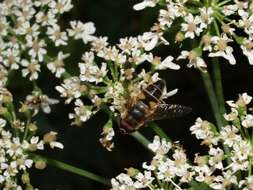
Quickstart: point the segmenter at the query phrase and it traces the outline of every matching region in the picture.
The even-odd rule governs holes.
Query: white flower
[[[234,157],[238,159],[240,161],[247,160],[249,156],[252,156],[252,148],[250,143],[246,141],[242,140],[238,142],[233,145],[233,147]]]
[[[108,71],[107,70],[107,65],[104,61],[102,64],[100,69],[94,62],[94,54],[90,52],[91,53],[87,52],[83,55],[82,59],[84,60],[84,63],[80,63],[78,64],[80,69],[80,80],[83,81],[93,82],[98,83],[103,81],[103,77],[105,77]]]
[[[181,26],[183,28],[181,28],[185,33],[185,38],[190,38],[192,39],[196,36],[194,35],[199,36],[200,34],[203,30],[201,27],[201,24],[202,22],[199,16],[195,16],[195,18],[191,13],[189,14],[188,15],[184,17],[184,19],[186,23],[182,23]]]
[[[75,39],[82,39],[85,44],[90,41],[94,40],[95,38],[96,37],[92,36],[95,32],[96,29],[93,22],[88,22],[84,24],[80,21],[72,21],[70,22],[71,28],[72,29],[68,29],[69,36],[74,36]]]
[[[157,66],[155,68],[158,70],[162,70],[170,68],[169,69],[177,70],[181,68],[180,67],[179,65],[174,63],[175,62],[172,62],[174,58],[171,56],[166,57],[161,63],[160,60],[159,60],[158,64],[154,64]]]
[[[24,141],[22,146],[24,149],[28,149],[30,151],[43,150],[44,148],[44,143],[41,139],[40,141],[38,136],[33,136],[30,140],[30,142]]]
[[[134,183],[132,179],[127,174],[121,173],[123,174],[119,174],[116,178],[112,178],[111,180],[112,188],[111,190],[132,190],[136,189],[134,187]]]
[[[239,97],[237,101],[235,102],[232,100],[226,101],[226,102],[230,107],[235,108],[242,107],[248,105],[251,101],[252,99],[253,98],[246,93],[242,93],[244,94],[239,94]]]
[[[46,45],[44,40],[39,40],[37,37],[33,38],[32,36],[28,36],[26,37],[27,43],[27,47],[29,47],[28,55],[29,54],[34,60],[37,57],[40,63],[41,62],[44,60],[44,56],[47,52],[48,51],[44,48]]]
[[[201,24],[201,28],[206,28],[207,26],[207,25],[211,24],[212,20],[213,22],[213,17],[212,15],[214,11],[213,11],[212,7],[203,7],[198,9],[200,9],[200,11],[201,16],[200,17],[202,21]]]
[[[0,36],[6,36],[8,33],[9,23],[7,21],[6,17],[2,16],[0,18],[0,27],[1,25],[0,32]],[[1,12],[1,8],[0,10]]]
[[[251,15],[247,13],[247,14],[241,16],[241,19],[239,21],[239,26],[244,29],[245,33],[249,35],[251,38],[253,34],[253,15]]]
[[[43,140],[45,144],[49,144],[52,149],[56,148],[54,147],[61,149],[65,148],[64,147],[63,144],[55,140],[57,140],[57,135],[58,133],[53,131],[49,131],[51,132],[47,133],[43,136]]]
[[[251,114],[247,114],[243,121],[242,122],[242,126],[244,126],[246,128],[253,127],[253,115]]]
[[[236,143],[240,142],[241,138],[241,136],[236,133],[238,133],[238,129],[234,126],[226,125],[228,126],[223,127],[220,133],[220,137],[224,142],[224,144],[229,146],[230,147],[231,147]]]
[[[226,114],[223,115],[224,117],[227,121],[232,121],[236,120],[238,116],[238,112],[235,108],[231,108],[231,112],[228,114],[224,113]]]
[[[195,135],[197,139],[205,139],[210,136],[213,136],[214,135],[209,125],[209,122],[205,121],[204,122],[201,118],[197,118],[194,125],[190,127],[190,129],[191,133]]]
[[[96,29],[93,22],[87,22],[89,23],[85,23],[83,27],[82,34],[82,36],[81,36],[84,43],[86,44],[86,43],[91,41],[95,39],[94,36],[91,36],[95,33]]]
[[[143,43],[144,50],[145,49],[147,51],[149,51],[155,48],[155,47],[158,43],[159,37],[156,33],[150,32],[145,32],[141,37],[140,35],[138,39]]]
[[[12,49],[10,48],[2,52],[3,58],[3,64],[7,67],[8,67],[12,70],[17,70],[19,67],[18,63],[20,62],[20,51],[17,49],[12,48]]]
[[[250,65],[253,65],[253,42],[251,40],[247,39],[248,40],[245,40],[243,45],[240,46],[243,52],[243,53],[248,59]]]
[[[194,50],[190,51],[183,50],[182,52],[181,50],[181,54],[177,59],[177,60],[182,59],[187,59],[189,60],[189,64],[188,62],[187,67],[189,67],[189,68],[193,66],[193,67],[198,69],[204,72],[206,72],[207,65],[206,64],[204,60],[199,56],[197,54]]]
[[[170,28],[175,18],[181,16],[181,14],[179,10],[179,8],[176,4],[172,3],[167,5],[167,10],[161,9],[160,10],[158,19],[159,23],[160,24],[162,29]]]
[[[58,103],[59,101],[56,99],[50,98],[46,95],[40,94],[35,92],[34,94],[30,95],[27,96],[26,99],[25,103],[32,109],[34,110],[34,115],[38,113],[39,109],[40,108],[41,108],[43,112],[49,114],[51,111],[50,105],[53,105]]]
[[[233,56],[232,51],[233,53],[233,48],[227,45],[228,42],[233,41],[230,39],[225,35],[221,36],[223,37],[213,36],[211,39],[212,43],[215,44],[214,50],[215,48],[216,52],[210,53],[209,52],[209,57],[222,57],[229,61],[229,62],[231,65],[235,65],[236,63],[235,57]]]
[[[222,13],[226,16],[227,16],[231,15],[235,13],[237,9],[237,5],[235,4],[231,4],[223,6]]]
[[[59,25],[55,24],[47,28],[47,30],[46,34],[48,34],[50,39],[55,43],[55,46],[66,45],[67,45],[67,42],[66,42],[68,39],[66,32],[61,32],[60,27]]]
[[[160,140],[159,136],[155,136],[153,141],[152,143],[148,145],[149,150],[150,149],[157,154],[161,154],[162,155],[167,154],[169,150],[170,150],[172,145],[171,144],[171,143],[166,141],[166,139],[162,139]]]
[[[78,121],[74,121],[73,125],[74,124],[76,124],[75,122],[86,122],[88,120],[89,120],[92,115],[93,114],[91,110],[91,106],[88,106],[84,105],[81,99],[77,99],[75,102],[75,106],[76,106],[74,109],[75,113],[74,114],[72,113],[69,114],[69,118],[72,119],[74,119]]]
[[[1,118],[0,119],[0,133],[3,127],[5,127],[6,123],[7,123],[6,120],[5,120]]]
[[[71,8],[72,10],[73,5],[71,4],[71,0],[57,0],[59,1],[53,0],[55,1],[51,1],[49,4],[49,6],[52,10],[54,14],[60,13],[61,14],[65,12],[68,12]]]
[[[144,1],[134,5],[133,8],[133,9],[138,11],[146,8],[147,7],[152,7],[156,6],[156,4],[160,1],[158,0],[144,0]]]
[[[13,141],[7,141],[6,144],[7,151],[5,152],[8,154],[12,157],[18,156],[22,154],[22,150],[20,140],[18,137],[15,137],[11,140]]]
[[[35,6],[39,7],[39,6],[43,7],[42,6],[48,5],[51,0],[37,0],[34,2]]]
[[[86,91],[87,88],[83,85],[80,84],[80,79],[77,77],[73,77],[65,79],[63,84],[60,85],[62,86],[57,86],[55,87],[57,91],[61,93],[61,97],[63,97],[67,98],[65,102],[67,104],[69,104],[72,100],[74,98],[79,98],[81,96],[82,92]]]
[[[99,140],[102,145],[109,151],[111,151],[114,146],[114,143],[112,141],[115,134],[115,133],[112,127],[109,127],[105,125],[104,129],[103,127],[103,132],[101,133],[102,137]]]
[[[48,69],[53,73],[55,73],[55,76],[58,78],[62,77],[61,76],[65,71],[64,65],[64,61],[63,60],[67,58],[70,55],[68,54],[64,54],[62,53],[64,52],[60,51],[57,56],[57,57],[53,62],[49,62],[47,65]]]
[[[216,148],[211,147],[209,151],[209,153],[210,157],[208,163],[209,161],[210,166],[213,166],[214,168],[222,170],[223,168],[223,162],[222,164],[224,154],[223,150],[218,147]]]
[[[37,80],[39,75],[38,76],[38,72],[40,72],[40,66],[36,60],[34,59],[29,62],[28,60],[24,59],[21,61],[21,65],[24,67],[27,67],[24,69],[22,69],[22,76],[25,77],[29,74],[30,75],[29,80]]]
[[[17,27],[16,33],[20,35],[26,35],[26,37],[30,36],[31,37],[38,37],[39,33],[40,35],[39,28],[40,28],[38,24],[36,24],[36,23],[31,26],[30,22],[28,21],[24,22],[23,22],[21,26],[18,29]]]
[[[134,187],[138,189],[141,188],[143,188],[148,187],[149,183],[150,185],[154,179],[155,178],[150,175],[152,175],[150,171],[144,171],[144,174],[143,174],[140,172],[134,177],[138,180],[134,182]]]
[[[38,12],[35,17],[36,17],[36,22],[41,25],[43,26],[54,25],[58,22],[57,21],[55,17],[56,15],[50,10],[45,13],[41,11]]]

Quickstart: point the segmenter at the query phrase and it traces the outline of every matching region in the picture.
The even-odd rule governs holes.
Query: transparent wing
[[[192,110],[191,108],[186,106],[175,104],[159,104],[158,108],[156,110],[153,115],[149,118],[149,121],[159,120],[173,118],[180,117],[185,115],[191,112]]]

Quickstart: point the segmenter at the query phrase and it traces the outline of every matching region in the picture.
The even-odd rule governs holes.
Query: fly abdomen
[[[137,108],[139,107],[135,106],[131,109],[133,110],[130,110],[129,115],[130,115],[138,122],[140,122],[143,118],[145,115],[145,114],[144,110],[141,110]]]
[[[145,97],[143,101],[145,104],[149,105],[149,102],[158,102],[160,99],[162,95],[164,87],[165,87],[165,82],[162,80],[158,80],[158,81],[150,85],[145,89],[144,90],[144,95]]]

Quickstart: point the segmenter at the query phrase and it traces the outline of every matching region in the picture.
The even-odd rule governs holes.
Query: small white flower
[[[112,186],[112,190],[132,190],[136,189],[134,187],[134,183],[132,179],[127,174],[121,173],[123,174],[119,174],[116,178],[112,178],[111,181]]]
[[[83,92],[87,89],[85,86],[81,85],[81,82],[79,78],[77,77],[70,77],[72,78],[65,79],[63,84],[60,85],[62,86],[57,86],[55,87],[57,91],[61,93],[61,97],[67,98],[65,102],[67,104],[69,104],[73,99],[74,98],[79,98]]]
[[[233,48],[227,45],[227,43],[233,41],[230,39],[225,35],[221,36],[223,37],[213,36],[211,40],[214,45],[215,45],[214,50],[215,48],[216,52],[209,53],[209,57],[222,57],[226,59],[231,65],[235,65],[236,63],[235,57],[234,57],[232,53],[233,53]]]
[[[210,136],[213,136],[214,135],[210,128],[209,123],[208,121],[204,121],[200,118],[197,118],[194,125],[190,127],[190,129],[191,133],[195,135],[197,139],[205,139]]]
[[[40,108],[41,108],[43,112],[49,114],[51,111],[50,105],[53,105],[58,103],[59,101],[56,99],[50,98],[46,95],[40,94],[35,92],[34,94],[30,95],[27,96],[26,99],[25,103],[32,109],[34,110],[34,115],[38,113],[39,109]]]
[[[224,144],[230,146],[228,147],[232,147],[235,143],[240,142],[241,138],[241,136],[236,133],[238,133],[238,129],[234,126],[226,125],[228,126],[223,127],[220,133],[220,137],[224,142]]]
[[[65,12],[68,12],[71,8],[72,10],[73,5],[71,4],[71,0],[57,0],[59,1],[53,0],[55,1],[50,1],[49,6],[52,10],[54,14],[60,13],[61,14]]]
[[[180,69],[180,66],[179,65],[174,63],[175,62],[172,62],[174,58],[171,56],[169,56],[165,58],[161,63],[156,66],[156,69],[161,70],[167,69],[167,68],[171,69],[176,70]]]
[[[160,0],[144,0],[144,1],[134,5],[133,8],[133,9],[137,11],[145,9],[147,7],[155,7],[156,5],[159,1]]]
[[[242,122],[242,126],[244,126],[246,128],[253,127],[253,115],[251,114],[247,114],[243,121]]]
[[[247,39],[244,41],[244,44],[240,46],[243,52],[243,53],[248,59],[250,65],[253,65],[253,42],[251,40]]]
[[[43,140],[45,144],[49,144],[52,149],[56,148],[54,147],[61,149],[65,148],[64,147],[63,144],[55,140],[57,140],[57,135],[58,133],[53,131],[49,131],[51,132],[47,133],[43,136]]]
[[[75,102],[75,106],[76,106],[74,109],[75,113],[70,113],[69,116],[70,119],[75,119],[76,121],[75,120],[73,124],[78,124],[78,122],[85,122],[90,119],[90,118],[92,115],[93,114],[91,110],[91,106],[88,106],[84,105],[81,99],[77,99]]]
[[[19,64],[18,64],[20,61],[20,51],[17,49],[12,48],[12,49],[10,48],[2,52],[3,58],[3,63],[4,65],[12,70],[16,70],[19,69]]]
[[[49,37],[55,44],[55,46],[66,45],[67,45],[67,42],[66,42],[68,39],[66,32],[61,32],[60,26],[56,24],[53,25],[47,28],[47,32],[46,32],[49,36]]]
[[[204,60],[199,56],[197,54],[194,50],[190,51],[183,50],[182,52],[181,50],[181,54],[177,59],[177,60],[182,59],[187,59],[189,60],[189,64],[188,62],[187,67],[193,67],[198,69],[204,72],[206,72],[207,65],[206,64]]]
[[[33,59],[38,58],[39,62],[42,62],[44,60],[44,56],[47,52],[47,50],[43,47],[46,47],[46,44],[44,40],[39,40],[38,37],[33,38],[32,36],[28,36],[26,37],[27,43],[27,47],[29,47],[29,49],[28,53]]]
[[[249,156],[252,156],[252,148],[250,143],[246,141],[242,140],[238,142],[233,145],[233,147],[234,157],[238,159],[240,161],[247,160]]]
[[[30,75],[29,80],[37,80],[39,75],[38,76],[38,72],[40,72],[40,66],[36,60],[34,59],[30,61],[29,61],[25,59],[24,58],[21,62],[21,65],[26,68],[24,69],[22,69],[22,76],[25,77],[28,75]]]
[[[56,15],[50,10],[45,13],[41,11],[38,12],[35,17],[36,17],[36,22],[41,25],[44,26],[55,25],[57,23],[57,19],[55,17]]]
[[[183,28],[181,28],[185,33],[185,38],[190,38],[192,39],[196,36],[194,35],[199,36],[200,34],[203,30],[201,27],[201,24],[202,22],[199,16],[194,17],[191,13],[189,14],[188,15],[184,17],[184,19],[186,23],[182,23],[181,26]]]
[[[212,15],[214,11],[213,11],[212,7],[203,7],[198,9],[200,9],[200,11],[201,16],[200,17],[202,21],[201,24],[201,28],[205,28],[213,21],[213,17]]]
[[[96,38],[92,35],[94,34],[96,29],[93,22],[88,22],[84,24],[80,21],[71,21],[70,23],[71,27],[72,28],[68,30],[69,36],[74,36],[75,39],[82,39],[85,44],[95,39]]]
[[[143,188],[148,187],[149,183],[150,185],[154,179],[155,178],[150,175],[152,175],[150,171],[144,171],[144,173],[143,175],[140,171],[135,177],[137,180],[138,181],[134,182],[134,187],[138,189],[141,188]]]
[[[160,140],[159,136],[155,136],[153,141],[152,143],[148,145],[149,150],[150,149],[157,154],[159,154],[163,155],[167,153],[171,148],[172,147],[171,143],[166,141],[166,139],[162,139]]]
[[[141,37],[140,35],[138,39],[143,43],[143,46],[146,51],[150,51],[155,48],[155,47],[158,43],[159,41],[159,37],[156,33],[150,32],[145,32]]]
[[[62,53],[64,52],[60,51],[57,56],[57,58],[53,61],[48,63],[47,66],[49,70],[53,73],[55,73],[55,76],[58,78],[60,78],[65,71],[64,64],[64,59],[65,59],[70,55],[68,54],[64,54]]]

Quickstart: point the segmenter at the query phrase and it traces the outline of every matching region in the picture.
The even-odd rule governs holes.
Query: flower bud
[[[37,160],[35,163],[35,168],[38,169],[42,170],[46,168],[46,166],[47,166],[45,161],[43,160]]]
[[[22,173],[21,179],[24,185],[25,184],[30,184],[30,178],[28,173],[24,173],[23,175]]]

